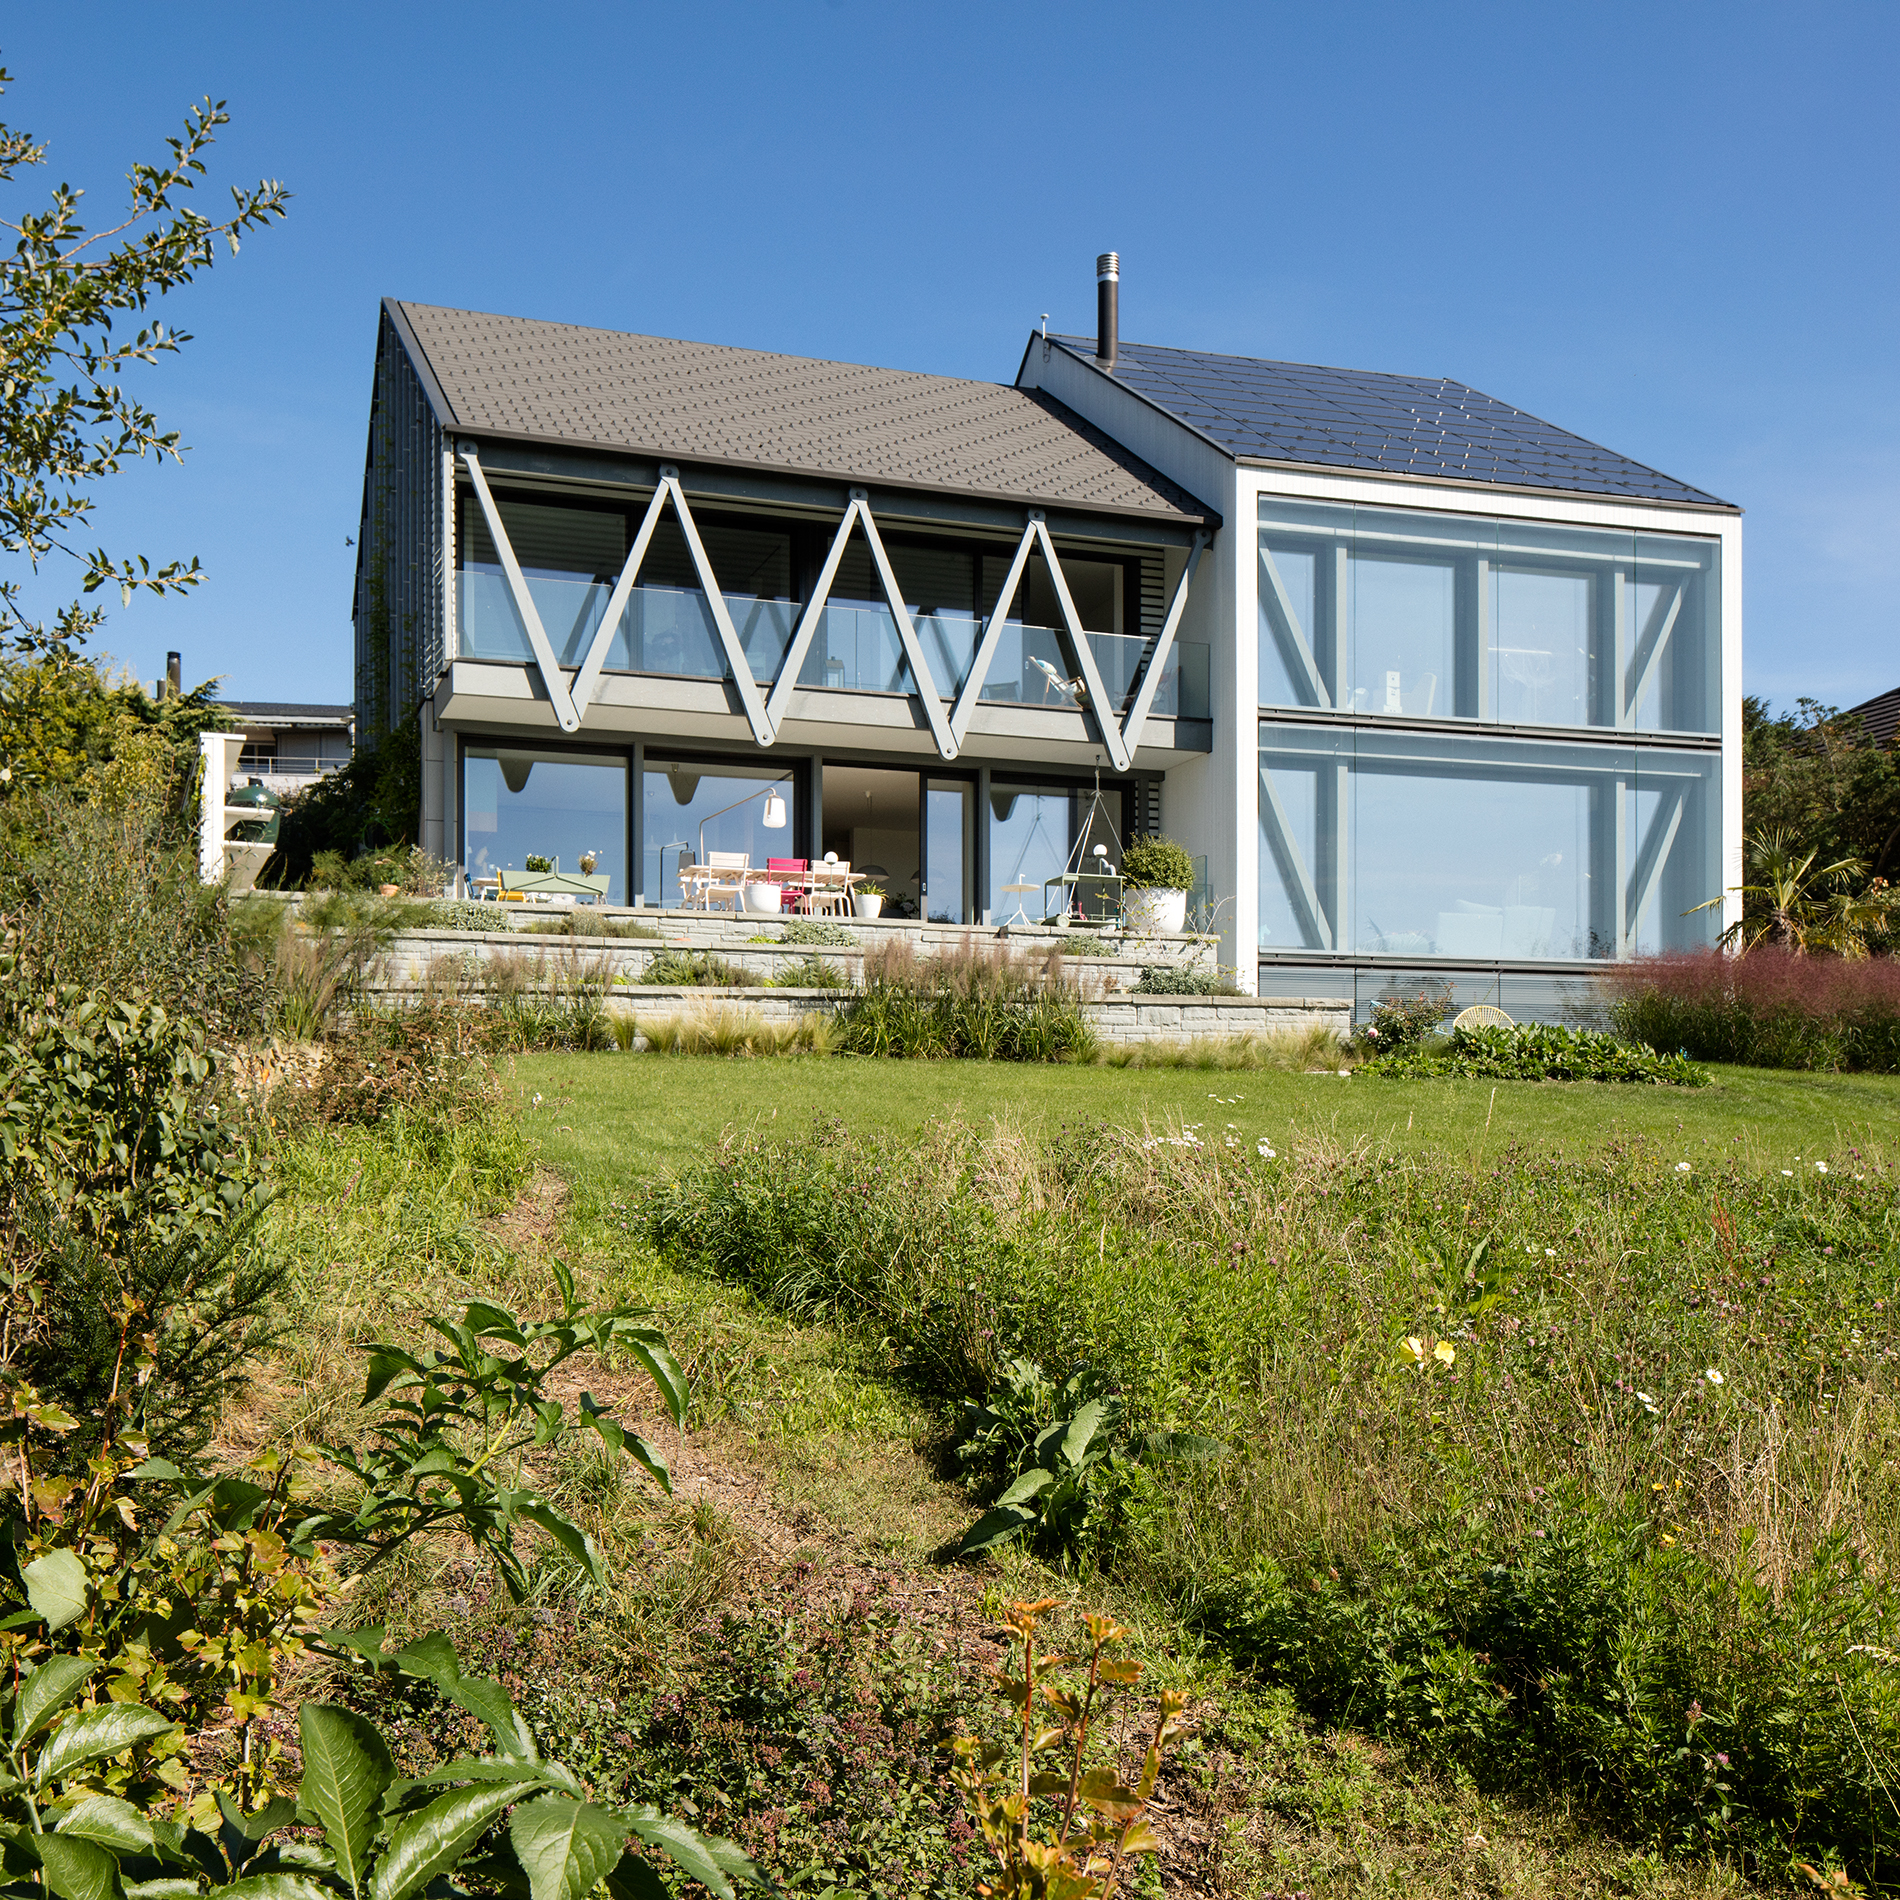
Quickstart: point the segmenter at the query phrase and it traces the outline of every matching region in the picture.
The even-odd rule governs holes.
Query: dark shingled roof
[[[1892,745],[1900,735],[1900,688],[1894,688],[1847,710],[1843,717],[1860,716],[1870,737],[1882,745]]]
[[[406,303],[389,305],[413,338],[450,412],[449,425],[472,433],[594,447],[728,466],[1187,522],[1203,520],[1203,505],[1051,397],[1002,385]]]
[[[1140,344],[1119,343],[1113,378],[1235,457],[1722,507],[1731,505],[1450,379],[1357,371]],[[1093,365],[1093,337],[1053,336],[1049,340]]]
[[[335,725],[348,723],[354,720],[354,707],[350,705],[241,701],[219,701],[220,710],[259,723]]]

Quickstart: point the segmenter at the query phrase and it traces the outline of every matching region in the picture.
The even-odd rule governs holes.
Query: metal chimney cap
[[[1117,253],[1109,252],[1098,255],[1097,264],[1098,281],[1111,280],[1118,281],[1119,273],[1119,258]]]

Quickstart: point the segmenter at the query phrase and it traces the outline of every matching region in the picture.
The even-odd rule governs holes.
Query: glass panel
[[[467,876],[472,880],[507,872],[525,872],[528,854],[549,858],[558,870],[579,874],[581,854],[591,852],[598,858],[593,875],[607,877],[606,902],[626,903],[627,762],[623,757],[470,745],[464,752],[463,807]]]
[[[1265,726],[1261,729],[1259,794],[1259,946],[1266,950],[1338,948],[1341,908],[1339,887],[1341,790],[1351,752],[1352,734]]]
[[[1354,949],[1366,953],[1432,955],[1480,960],[1586,958],[1617,955],[1616,866],[1628,858],[1626,789],[1634,771],[1634,751],[1525,741],[1431,747],[1404,736],[1358,733],[1353,790]]]
[[[1719,911],[1698,908],[1721,893],[1719,755],[1700,752],[1681,753],[1645,748],[1636,753],[1628,901],[1631,955],[1704,948],[1714,945],[1721,928]]]
[[[1330,705],[1338,670],[1340,639],[1340,551],[1350,549],[1354,510],[1349,506],[1293,503],[1262,496],[1259,506],[1259,691],[1261,704],[1304,707]]]
[[[763,868],[769,858],[791,856],[794,789],[790,776],[781,769],[724,764],[712,771],[694,762],[649,762],[643,777],[643,849],[644,891],[648,902],[671,908],[683,902],[679,871],[683,855],[695,860],[712,851],[745,853],[754,868]],[[768,795],[775,790],[783,804],[786,822],[777,828],[766,825]]]
[[[1356,510],[1349,589],[1350,663],[1344,710],[1419,717],[1477,716],[1474,668],[1459,669],[1461,624],[1475,625],[1481,559],[1496,535],[1488,522],[1363,508]]]
[[[987,906],[999,923],[1021,916],[1037,922],[1044,918],[1044,881],[1061,876],[1071,848],[1072,796],[1069,792],[1046,792],[993,785],[984,821],[989,824],[990,891]],[[1050,901],[1059,906],[1061,895],[1052,891]]]
[[[833,601],[825,606],[800,673],[800,686],[879,692],[910,692],[910,674],[894,620],[887,607],[844,604]]]
[[[1630,621],[1630,654],[1623,689],[1628,721],[1638,730],[1718,733],[1721,729],[1720,661],[1721,657],[1719,544],[1685,537],[1639,535],[1635,542],[1635,586]]]
[[[975,787],[967,783],[930,781],[926,796],[925,916],[932,922],[962,923],[971,921],[966,905],[968,846]]]
[[[1489,613],[1491,717],[1503,723],[1615,726],[1615,671],[1618,628],[1629,616],[1633,538],[1624,532],[1507,522],[1499,525]]]

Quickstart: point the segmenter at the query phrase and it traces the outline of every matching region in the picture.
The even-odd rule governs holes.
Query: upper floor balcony
[[[705,592],[656,584],[633,587],[610,635],[603,671],[723,681],[732,675]],[[906,695],[916,690],[894,617],[884,603],[828,601],[797,677],[801,689]],[[978,703],[1073,709],[1086,698],[1056,628],[1007,620],[978,694]],[[531,643],[500,565],[464,565],[457,578],[458,657],[525,664],[533,662]],[[524,569],[524,578],[557,659],[565,667],[580,667],[601,628],[613,588],[605,580]],[[947,700],[960,693],[971,671],[986,622],[973,613],[909,606],[935,693]],[[755,682],[767,686],[777,677],[803,607],[795,600],[722,593]],[[1209,650],[1204,643],[1176,641],[1171,647],[1149,709],[1159,718],[1209,719]],[[1152,642],[1143,636],[1088,631],[1087,638],[1113,714],[1127,710]]]

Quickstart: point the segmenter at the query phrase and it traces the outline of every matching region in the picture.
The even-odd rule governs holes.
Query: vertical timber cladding
[[[353,614],[355,630],[355,689],[359,744],[372,743],[411,715],[443,667],[445,565],[441,497],[442,430],[387,313],[380,318],[358,547]]]

